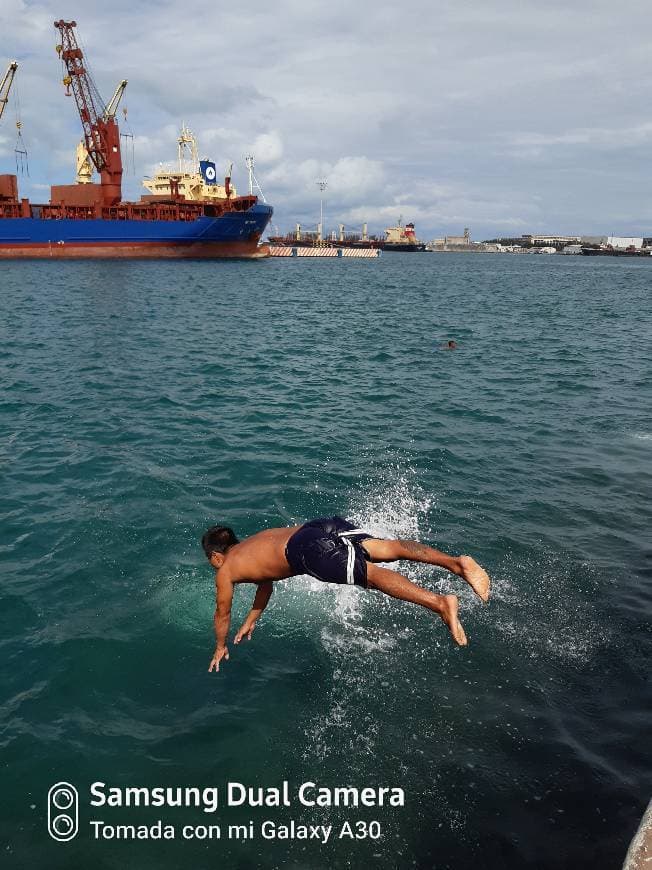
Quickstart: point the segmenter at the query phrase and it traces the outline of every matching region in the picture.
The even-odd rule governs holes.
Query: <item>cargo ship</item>
[[[135,202],[122,202],[121,184],[123,172],[120,133],[115,117],[115,98],[104,106],[87,69],[75,35],[76,22],[57,21],[54,26],[61,34],[61,43],[56,47],[66,73],[63,81],[69,95],[74,95],[83,128],[85,155],[78,157],[77,184],[52,186],[48,204],[34,204],[19,195],[16,175],[0,175],[0,259],[17,258],[256,258],[268,255],[268,248],[259,242],[273,214],[273,208],[253,195],[238,196],[227,175],[222,186],[217,183],[215,164],[209,161],[200,161],[188,171],[161,171],[144,184],[150,193]],[[90,182],[88,168],[96,170],[100,177],[100,184]]]
[[[301,230],[301,225],[297,223],[295,232],[282,236],[270,236],[269,241],[271,245],[286,247],[325,247],[367,249],[379,249],[385,251],[418,252],[426,251],[426,245],[416,238],[414,223],[403,224],[399,217],[398,226],[387,228],[385,232],[385,239],[379,239],[375,236],[370,236],[367,231],[367,223],[363,224],[361,235],[345,234],[344,225],[340,224],[338,233],[333,232],[328,238],[322,238],[320,232],[305,232]]]
[[[581,248],[581,254],[587,256],[629,257],[645,258],[649,259],[652,255],[652,250],[647,248],[637,248],[631,247],[625,248],[603,247],[590,247],[586,246]]]
[[[331,247],[335,248],[378,249],[382,248],[384,244],[383,240],[378,239],[374,236],[369,236],[367,230],[367,223],[363,224],[361,235],[345,233],[344,224],[339,224],[339,234],[332,233],[325,239],[318,232],[302,230],[301,225],[297,223],[295,231],[282,236],[269,236],[269,241],[271,245],[279,247],[304,248],[322,248]]]
[[[383,248],[384,251],[406,252],[422,252],[426,250],[426,245],[418,240],[415,233],[415,227],[413,223],[409,223],[404,226],[400,217],[397,226],[385,229],[386,236]]]

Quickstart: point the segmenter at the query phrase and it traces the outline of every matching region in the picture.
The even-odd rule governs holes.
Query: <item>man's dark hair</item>
[[[218,552],[224,554],[230,547],[239,542],[232,529],[224,526],[213,526],[206,531],[202,537],[201,543],[207,558],[210,559],[213,552]]]

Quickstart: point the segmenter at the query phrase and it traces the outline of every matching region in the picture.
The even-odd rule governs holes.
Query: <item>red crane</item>
[[[121,200],[122,164],[119,129],[114,117],[107,116],[104,103],[90,74],[84,63],[84,55],[77,42],[74,30],[77,22],[60,20],[53,23],[61,35],[61,44],[57,46],[57,52],[61,58],[67,73],[63,80],[69,96],[72,87],[83,129],[87,153],[100,176],[103,205],[109,206],[118,204]]]

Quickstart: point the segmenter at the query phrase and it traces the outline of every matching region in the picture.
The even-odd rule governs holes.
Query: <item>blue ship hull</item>
[[[228,211],[216,217],[201,216],[193,220],[148,220],[42,218],[38,216],[38,207],[33,207],[33,217],[7,217],[0,219],[0,258],[44,257],[67,258],[92,257],[149,257],[194,258],[253,257],[266,255],[266,251],[260,249],[258,243],[273,214],[272,206],[256,203],[244,211]]]

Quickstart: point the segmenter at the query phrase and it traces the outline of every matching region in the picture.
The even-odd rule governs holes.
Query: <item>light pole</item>
[[[323,194],[327,186],[326,180],[321,180],[317,182],[320,192],[320,220],[318,237],[318,241],[322,242],[323,234]]]

